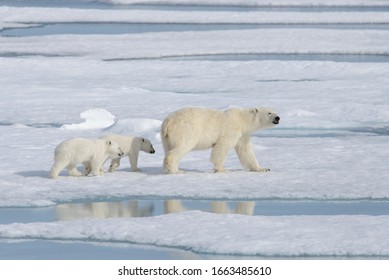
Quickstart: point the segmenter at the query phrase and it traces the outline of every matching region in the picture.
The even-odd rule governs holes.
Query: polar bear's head
[[[152,144],[151,143],[148,139],[142,137],[141,139],[140,137],[140,150],[147,153],[154,154],[155,152],[155,151]]]
[[[253,117],[254,127],[255,125],[256,129],[260,129],[269,128],[279,124],[280,118],[277,113],[273,110],[269,108],[254,108],[250,110],[250,112]]]
[[[109,155],[111,159],[118,158],[124,155],[124,154],[118,143],[116,141],[106,140],[107,150]]]

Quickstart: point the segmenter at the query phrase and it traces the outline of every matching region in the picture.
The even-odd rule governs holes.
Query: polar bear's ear
[[[257,113],[258,115],[259,110],[256,108],[255,108],[251,110],[252,113],[256,115]]]

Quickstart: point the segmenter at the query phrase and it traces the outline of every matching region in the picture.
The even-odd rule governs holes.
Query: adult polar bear
[[[222,111],[204,108],[199,108],[189,107],[173,112],[163,121],[161,131],[161,137],[165,153],[164,168],[164,173],[180,173],[178,166],[179,162],[184,155],[192,150],[200,150],[212,148],[211,157],[211,161],[214,165],[215,172],[223,172],[225,159],[229,151],[234,148],[243,167],[253,171],[265,172],[270,170],[260,166],[256,160],[251,141],[251,134],[255,131],[275,126],[279,123],[280,118],[272,109],[266,108],[233,108]]]

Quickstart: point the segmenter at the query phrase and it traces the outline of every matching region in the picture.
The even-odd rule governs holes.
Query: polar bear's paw
[[[250,169],[250,171],[257,172],[269,172],[270,170],[271,169],[259,167],[257,168]]]

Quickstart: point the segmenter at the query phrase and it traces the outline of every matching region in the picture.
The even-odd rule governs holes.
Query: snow
[[[114,120],[115,118],[111,113],[104,109],[96,108],[98,109],[90,109],[81,113],[80,117],[85,120],[84,122],[76,124],[65,124],[61,126],[61,128],[66,129],[74,130],[93,129],[98,129],[105,128],[114,124]]]
[[[375,24],[389,24],[388,12],[349,11],[344,13],[333,10],[324,12],[262,11],[201,11],[158,9],[84,9],[57,7],[14,7],[0,6],[0,82],[1,86],[0,117],[0,208],[7,209],[22,207],[44,207],[81,202],[139,200],[296,201],[334,202],[373,201],[387,202],[389,198],[389,124],[388,74],[389,34],[387,28],[375,28]],[[387,235],[389,223],[388,215],[310,215],[307,208],[307,215],[271,216],[251,216],[236,214],[217,214],[194,210],[151,217],[101,219],[93,218],[51,222],[35,222],[0,224],[0,242],[9,242],[31,239],[97,242],[121,242],[174,248],[209,254],[267,256],[389,256]],[[215,108],[264,106],[274,108],[282,118],[280,124],[275,128],[253,134],[254,150],[260,164],[272,170],[267,173],[256,173],[243,170],[236,155],[231,151],[226,162],[227,173],[213,174],[208,151],[192,152],[185,156],[180,165],[185,174],[166,175],[161,171],[164,155],[159,133],[161,123],[169,113],[184,106],[199,106]],[[148,137],[156,150],[155,155],[140,153],[138,165],[143,172],[130,172],[128,160],[123,159],[119,170],[102,176],[70,177],[63,171],[59,180],[48,179],[55,146],[70,137],[98,137],[108,132]],[[175,23],[244,25],[251,24],[286,24],[282,26],[243,29],[229,28],[192,31],[147,32],[134,34],[61,34],[34,36],[1,36],[1,29],[73,22],[82,23]],[[290,6],[296,5],[337,6],[387,6],[383,1],[324,1],[287,0],[272,1],[271,5]],[[181,2],[181,4],[244,6],[270,5],[261,1],[198,1]],[[335,28],[328,25],[357,24],[371,28]],[[102,2],[135,4],[151,2],[122,0]],[[166,0],[158,3],[176,5],[175,1]],[[304,28],[287,24],[305,24]]]
[[[245,55],[268,54],[287,54],[291,55],[314,54],[329,55],[333,54],[354,55],[377,55],[388,56],[387,44],[389,44],[388,35],[389,31],[367,30],[363,32],[356,30],[298,29],[290,28],[286,29],[272,29],[194,32],[173,32],[121,35],[111,35],[110,40],[106,40],[106,35],[57,35],[26,38],[0,37],[0,52],[27,55],[60,56],[78,56],[98,58],[106,60],[124,60],[162,58],[189,58],[210,55]],[[286,40],[288,44],[279,44],[280,37]],[[252,38],[264,38],[261,40],[252,40]],[[83,47],[88,44],[88,48]]]
[[[159,134],[160,126],[161,128],[162,121],[154,119],[142,118],[134,118],[132,119],[125,119],[119,120],[112,125],[106,128],[105,131],[112,132],[110,133],[124,134],[129,131],[130,131],[138,133],[146,133],[152,131],[153,131]]]
[[[356,13],[342,12],[312,13],[302,12],[273,12],[253,11],[244,13],[240,12],[222,11],[215,12],[199,11],[175,11],[141,10],[112,10],[90,9],[60,8],[30,8],[2,7],[0,10],[0,15],[5,23],[10,22],[24,23],[28,24],[35,23],[43,24],[44,23],[89,22],[112,23],[116,22],[123,23],[141,23],[188,24],[192,23],[197,24],[281,24],[285,25],[290,24],[350,24],[355,23],[359,24],[363,23],[378,24],[389,23],[389,12],[354,12]]]

